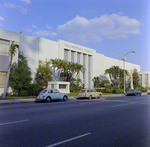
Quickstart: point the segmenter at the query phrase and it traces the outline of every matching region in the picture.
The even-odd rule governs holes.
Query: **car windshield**
[[[98,92],[94,89],[91,91],[96,92]]]
[[[39,93],[46,93],[47,90],[43,90]]]
[[[134,92],[134,90],[130,90],[127,92]]]
[[[80,90],[80,93],[85,93],[85,90]]]

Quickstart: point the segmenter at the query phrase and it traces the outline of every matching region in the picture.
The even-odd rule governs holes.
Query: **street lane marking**
[[[127,105],[134,104],[138,102],[131,102],[133,103],[123,104],[111,106],[112,107],[117,107]]]
[[[62,141],[51,145],[45,146],[48,147],[53,147],[61,144],[75,140],[86,136],[91,135],[91,133],[88,133],[75,137]]]
[[[0,126],[5,125],[13,124],[18,123],[20,123],[28,121],[28,119],[24,120],[16,121],[13,122],[1,123]]]

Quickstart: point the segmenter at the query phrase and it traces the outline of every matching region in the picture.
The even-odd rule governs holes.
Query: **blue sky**
[[[1,0],[0,7],[0,28],[16,32],[22,31],[23,34],[36,37],[41,37],[56,41],[60,39],[81,45],[94,49],[99,53],[103,54],[106,56],[121,60],[121,57],[128,52],[135,50],[137,53],[131,53],[127,55],[127,61],[141,66],[141,71],[150,71],[150,0]]]

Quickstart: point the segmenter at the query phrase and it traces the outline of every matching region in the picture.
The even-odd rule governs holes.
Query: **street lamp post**
[[[123,55],[122,59],[124,62],[124,95],[125,93],[125,65],[126,57],[125,56],[129,53],[135,53],[135,51],[129,51],[131,52],[127,52],[127,53]]]

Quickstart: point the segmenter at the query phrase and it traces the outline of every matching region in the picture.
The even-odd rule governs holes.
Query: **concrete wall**
[[[38,66],[38,58],[39,60],[38,53],[38,38],[36,38],[29,36],[21,34],[20,33],[19,39],[19,43],[20,51],[23,51],[23,53],[25,56],[26,57],[27,57],[29,67],[30,67],[32,75],[33,81],[34,81],[36,69]]]
[[[141,78],[139,83],[144,87],[148,89],[150,86],[150,71],[141,71],[140,70],[139,75],[141,75]],[[146,78],[147,75],[147,80]]]
[[[39,47],[39,60],[52,59],[58,58],[58,42],[52,41],[47,39],[41,38],[38,39]]]
[[[6,39],[7,40],[19,42],[19,35],[20,33],[19,32],[17,33],[11,31],[5,30],[0,28],[0,38],[2,39]]]
[[[107,57],[102,54],[96,53],[95,51],[95,54],[93,56],[93,61],[94,59],[93,66],[93,77],[100,77],[101,80],[107,79],[108,78],[109,80],[109,76],[108,75],[104,75],[106,69],[107,69],[115,65],[115,66],[119,66],[122,69],[124,69],[123,65],[123,61],[121,60],[115,59],[108,57]],[[140,71],[140,66],[138,65],[127,62],[125,62],[125,69],[129,71],[129,72],[135,68],[138,70],[136,71]]]

